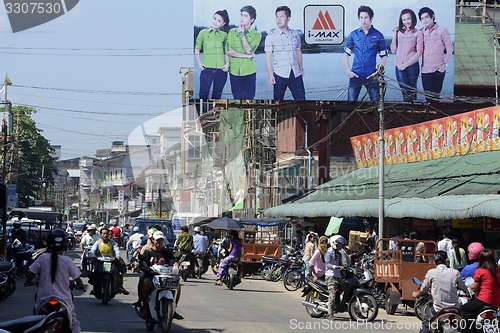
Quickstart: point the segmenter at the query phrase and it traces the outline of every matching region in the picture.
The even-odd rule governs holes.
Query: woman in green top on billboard
[[[220,10],[215,12],[212,19],[212,26],[208,29],[201,30],[197,37],[195,47],[195,54],[200,72],[199,99],[204,100],[208,99],[211,86],[212,86],[212,99],[218,100],[221,99],[223,89],[227,79],[227,73],[229,69],[229,57],[226,53],[227,37],[227,33],[229,30],[229,17],[226,10]],[[200,52],[203,52],[203,59],[201,59]]]

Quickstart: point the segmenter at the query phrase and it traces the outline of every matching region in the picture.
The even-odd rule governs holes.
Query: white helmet
[[[200,233],[201,232],[201,228],[199,226],[195,226],[197,227],[194,227],[193,231],[196,233]]]
[[[337,249],[337,244],[341,244],[344,246],[348,245],[346,240],[343,236],[339,235],[335,235],[330,238],[330,246],[331,244],[332,248]]]

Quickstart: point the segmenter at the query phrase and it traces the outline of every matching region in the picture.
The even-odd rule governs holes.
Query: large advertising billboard
[[[455,22],[455,0],[434,1],[424,0],[349,1],[341,0],[336,2],[296,0],[285,1],[265,0],[242,1],[194,0],[194,37],[195,99],[311,100],[374,101],[379,100],[379,87],[376,72],[377,65],[384,64],[386,86],[385,101],[421,102],[453,95]]]

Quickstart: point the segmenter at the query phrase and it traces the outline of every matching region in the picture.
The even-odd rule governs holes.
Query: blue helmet
[[[134,226],[132,230],[133,233],[136,233],[140,231],[140,228],[138,226]]]

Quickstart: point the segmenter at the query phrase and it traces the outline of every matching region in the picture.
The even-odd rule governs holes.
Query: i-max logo
[[[72,9],[78,4],[79,0],[3,0],[4,4],[9,20],[13,33],[29,29],[41,25],[63,15]]]
[[[344,8],[339,5],[309,5],[304,8],[305,40],[307,44],[342,44],[344,39],[343,33],[344,21]]]

